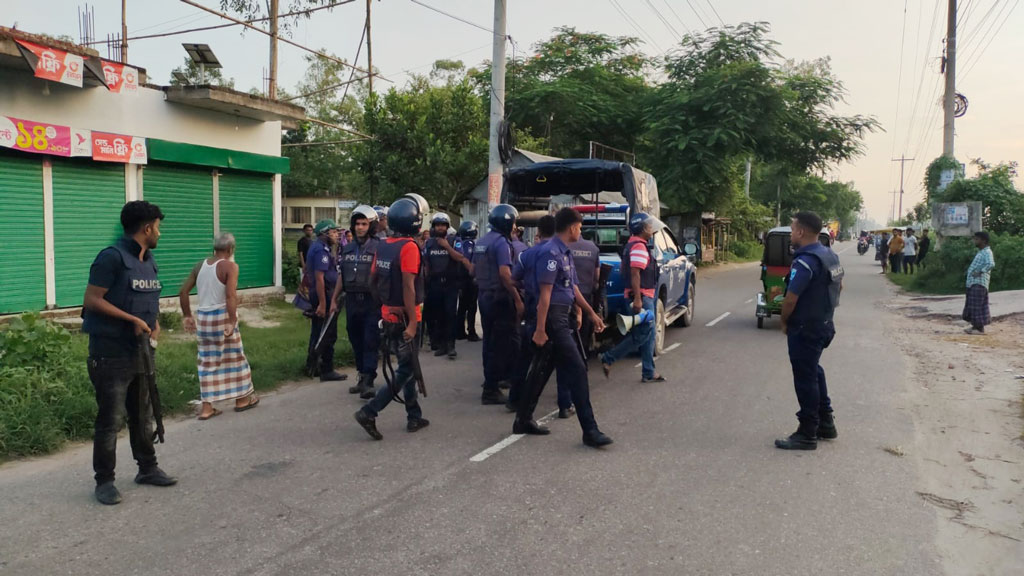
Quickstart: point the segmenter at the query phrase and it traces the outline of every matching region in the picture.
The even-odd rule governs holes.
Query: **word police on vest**
[[[162,290],[162,285],[159,279],[132,279],[132,289],[139,291],[149,291]]]
[[[616,318],[616,325],[621,334],[624,335],[640,324],[651,322],[654,317],[654,313],[652,311],[644,309],[639,314],[628,316],[619,313]]]

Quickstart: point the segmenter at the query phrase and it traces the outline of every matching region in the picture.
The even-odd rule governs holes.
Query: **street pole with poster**
[[[503,164],[501,159],[499,142],[502,137],[502,125],[504,118],[505,76],[506,9],[504,0],[494,0],[494,15],[490,109],[490,117],[487,197],[488,211],[500,202],[503,173]]]

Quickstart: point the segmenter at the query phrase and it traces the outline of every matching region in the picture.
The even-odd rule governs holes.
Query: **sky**
[[[893,211],[893,191],[900,188],[899,163],[891,160],[902,155],[916,160],[905,163],[903,212],[922,199],[924,169],[942,150],[941,76],[939,70],[945,30],[947,0],[562,0],[507,0],[507,32],[523,52],[564,24],[585,31],[641,37],[645,52],[656,56],[674,48],[685,32],[721,24],[766,20],[784,58],[806,60],[829,56],[836,76],[844,83],[848,94],[838,113],[873,115],[885,129],[865,138],[865,155],[831,170],[827,177],[853,182],[864,198],[868,218],[883,224]],[[956,156],[963,162],[979,157],[989,162],[1024,160],[1024,117],[1019,106],[1024,94],[1020,63],[1024,50],[1024,10],[1017,6],[1022,0],[960,0],[957,89],[969,99],[969,109],[956,125]],[[462,59],[469,67],[491,58],[491,33],[406,0],[374,0],[372,26],[374,66],[385,79],[374,84],[377,89],[404,85],[411,74],[428,72],[436,59]],[[209,43],[240,91],[262,86],[268,63],[268,38],[251,30],[240,35],[238,27],[130,42],[129,62],[147,69],[151,83],[168,84],[171,70],[185,59],[182,42]],[[352,59],[359,44],[365,17],[365,2],[360,0],[319,13],[294,25],[291,40]],[[29,32],[79,37],[78,12],[84,1],[46,0],[45,11],[37,0],[0,0],[0,24]],[[175,0],[128,0],[127,18],[129,37],[221,24],[222,19]],[[493,26],[493,0],[420,0],[485,28]],[[302,49],[280,45],[279,84],[291,91],[301,79],[305,69]],[[95,35],[101,39],[120,30],[120,0],[93,0]],[[199,0],[202,4],[219,10],[219,0]],[[365,48],[359,62],[365,67]],[[283,11],[291,0],[281,0]]]

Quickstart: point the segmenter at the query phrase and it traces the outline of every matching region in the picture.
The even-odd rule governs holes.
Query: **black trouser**
[[[141,471],[157,466],[153,436],[149,390],[132,357],[98,358],[90,357],[87,361],[88,374],[94,387],[98,411],[96,418],[94,432],[93,467],[97,484],[113,481],[115,477],[117,435],[127,414],[130,443],[133,456]]]
[[[532,361],[536,347],[531,340],[536,327],[536,319],[528,317],[519,327],[519,346],[508,395],[508,404],[518,407],[523,396],[523,392],[530,365]]]
[[[429,277],[424,307],[424,314],[432,347],[441,347],[453,344],[457,334],[456,316],[457,312],[458,292],[454,283],[439,275]]]
[[[917,259],[916,255],[904,255],[902,258],[902,270],[904,274],[914,274],[914,266],[916,263]]]
[[[595,328],[592,320],[586,312],[582,310],[582,324],[579,331],[579,335],[583,344],[585,350],[589,349],[593,340],[594,328]],[[583,295],[587,302],[592,308],[596,310],[593,293],[589,294],[583,294]]]
[[[896,273],[900,272],[902,255],[900,254],[889,254],[889,260],[890,268],[891,272]]]
[[[456,335],[472,334],[476,334],[476,320],[478,291],[477,286],[472,277],[460,278],[456,328]]]
[[[570,392],[582,430],[586,432],[598,429],[589,396],[589,385],[586,367],[574,334],[575,316],[571,314],[571,306],[550,305],[546,325],[546,333],[549,339],[550,348],[538,350],[531,340],[534,354],[542,353],[548,357],[546,362],[535,363],[536,374],[532,373],[527,377],[518,407],[517,418],[521,421],[532,420],[537,403],[552,370],[557,370],[556,381],[561,386],[565,386]]]
[[[514,301],[505,289],[481,291],[479,301],[483,332],[483,342],[482,351],[484,374],[484,391],[496,391],[499,387],[499,382],[511,380],[516,359],[516,352],[519,346],[519,336]]]
[[[310,338],[308,352],[309,362],[317,361],[320,374],[328,373],[334,369],[334,362],[335,346],[337,339],[337,327],[338,315],[336,314],[330,319],[330,304],[325,307],[326,311],[325,317],[312,316]],[[320,334],[329,318],[330,320],[320,346],[318,355],[315,350]],[[318,307],[318,300],[315,291],[311,291],[311,303],[314,311]],[[325,292],[329,300],[333,294],[334,286],[325,286]],[[315,368],[316,364],[308,367]]]
[[[375,303],[370,292],[353,292],[346,294],[345,302],[347,323],[346,329],[355,359],[358,374],[368,374],[375,377],[379,354],[380,329],[379,324],[381,317],[380,306]]]
[[[822,414],[830,414],[832,411],[824,369],[820,365],[820,358],[823,350],[829,346],[836,332],[832,321],[814,325],[790,325],[787,332],[788,350],[793,374],[794,386],[800,409],[797,415],[800,422],[817,427]]]

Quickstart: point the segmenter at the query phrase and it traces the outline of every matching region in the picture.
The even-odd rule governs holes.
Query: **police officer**
[[[481,340],[476,332],[476,318],[478,291],[473,275],[467,267],[459,267],[459,291],[456,332],[456,340],[463,339],[473,342]],[[478,226],[476,222],[469,220],[464,220],[460,225],[454,247],[471,263],[478,233]]]
[[[157,266],[151,250],[157,247],[163,215],[158,206],[144,201],[133,201],[124,205],[120,217],[124,235],[111,246],[101,251],[91,266],[83,303],[83,332],[89,335],[88,374],[95,389],[98,412],[95,420],[93,462],[96,483],[95,496],[101,504],[112,505],[121,502],[121,495],[114,485],[117,435],[126,414],[132,452],[139,468],[135,483],[162,486],[173,486],[177,481],[158,468],[152,429],[149,423],[153,401],[139,361],[140,346],[150,357],[160,333],[157,317],[162,286],[157,276]]]
[[[475,247],[474,260],[474,272],[479,291],[478,299],[483,329],[483,344],[482,348],[484,375],[483,391],[481,400],[483,405],[503,405],[508,400],[499,388],[509,386],[516,357],[508,352],[519,347],[517,326],[524,310],[523,302],[511,276],[513,250],[510,236],[515,227],[518,211],[512,206],[500,203],[491,210],[488,220],[491,230],[479,240]]]
[[[339,241],[339,230],[334,220],[325,219],[318,222],[314,229],[317,239],[311,246],[306,258],[307,272],[311,279],[310,302],[314,312],[312,319],[306,371],[309,376],[319,375],[321,382],[346,380],[347,376],[339,373],[334,369],[334,348],[337,338],[338,299],[340,295],[341,285],[338,281],[338,271],[337,258],[335,249]]]
[[[456,321],[458,296],[457,283],[460,268],[471,268],[469,261],[453,247],[454,235],[450,235],[450,219],[445,213],[437,212],[431,219],[430,237],[424,245],[426,276],[426,300],[424,304],[424,312],[430,335],[431,347],[435,349],[435,356],[447,355],[450,359],[456,358],[455,341],[457,330]]]
[[[349,389],[349,393],[358,394],[364,399],[373,398],[378,358],[380,311],[372,296],[370,280],[372,267],[379,241],[376,237],[378,220],[378,213],[369,205],[358,205],[352,212],[350,223],[353,240],[343,247],[339,256],[341,273],[341,288],[345,295],[346,327],[359,377],[357,384]]]
[[[818,239],[822,226],[822,219],[814,212],[799,212],[793,216],[791,224],[791,244],[795,250],[782,307],[781,321],[783,330],[787,335],[789,355],[793,373],[794,385],[800,409],[797,415],[800,427],[787,438],[774,441],[776,447],[789,450],[815,450],[819,439],[835,439],[837,434],[827,389],[825,373],[819,362],[823,349],[828,347],[835,335],[835,327],[833,321],[834,309],[838,306],[844,272],[838,257],[830,248],[821,244]]]
[[[527,282],[528,290],[537,292],[530,296],[532,302],[537,301],[536,324],[531,340],[540,354],[549,355],[549,361],[557,371],[557,380],[569,388],[576,405],[579,422],[583,431],[583,441],[585,445],[597,448],[611,444],[613,440],[598,429],[589,397],[589,384],[581,345],[573,330],[577,317],[576,305],[590,317],[598,331],[605,329],[603,322],[583,298],[579,290],[575,267],[568,244],[579,239],[582,226],[582,217],[574,209],[566,207],[560,210],[555,217],[556,236],[546,242],[531,269],[526,269],[524,274],[535,274],[535,282]],[[533,413],[545,383],[547,370],[542,364],[537,369],[531,368],[513,427],[513,433],[543,435],[551,431],[533,421]]]
[[[655,217],[644,213],[636,213],[630,217],[629,228],[631,235],[622,251],[620,272],[625,280],[628,272],[628,287],[625,291],[625,302],[631,302],[631,314],[638,314],[643,310],[648,310],[653,316],[656,305],[655,300],[660,271],[651,242],[654,234],[664,228],[665,224]],[[665,381],[664,377],[655,372],[654,355],[655,338],[654,323],[650,321],[642,323],[635,327],[613,348],[602,355],[601,360],[605,376],[609,377],[612,364],[617,360],[632,352],[639,350],[642,363],[642,382]]]
[[[597,311],[597,305],[595,298],[597,284],[600,276],[600,252],[596,244],[581,235],[579,239],[569,244],[578,278],[580,292],[586,302]],[[569,391],[567,387],[558,385],[558,397],[559,418],[568,418],[572,405]],[[579,331],[579,335],[586,351],[593,340],[594,325],[589,316],[584,313]]]
[[[537,258],[546,254],[545,245],[555,234],[555,218],[551,215],[544,215],[537,222],[538,241],[519,255],[513,266],[513,279],[524,295],[524,317],[520,329],[520,341],[519,354],[514,370],[506,407],[513,412],[518,410],[529,368],[534,356],[534,346],[531,340],[536,327],[536,297],[539,292],[534,271]],[[565,395],[569,395],[568,388]],[[571,405],[571,399],[567,402]]]
[[[403,197],[392,204],[389,210],[390,224],[393,236],[378,244],[372,282],[382,304],[381,311],[388,353],[397,353],[398,365],[389,385],[380,387],[372,400],[354,414],[355,419],[372,438],[380,441],[383,437],[375,425],[376,417],[395,397],[397,391],[402,390],[407,414],[407,432],[415,432],[429,425],[429,421],[423,418],[417,397],[417,377],[422,378],[418,371],[418,346],[414,344],[421,315],[419,306],[424,300],[424,284],[422,274],[421,252],[413,237],[419,233],[425,215],[416,201]]]
[[[379,239],[385,239],[388,235],[388,207],[384,206],[376,205],[372,207],[378,216],[377,229],[374,236]]]
[[[513,262],[518,259],[519,255],[523,253],[528,247],[522,238],[525,232],[523,228],[517,226],[512,233],[511,238],[513,253]]]

